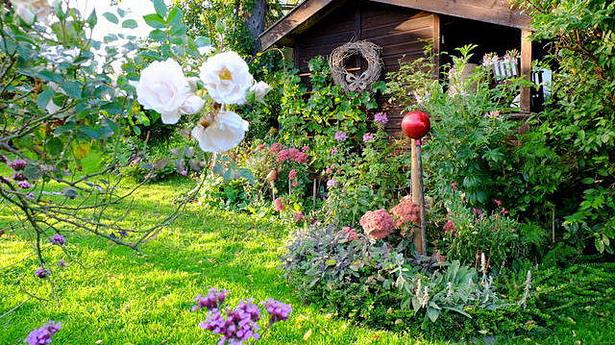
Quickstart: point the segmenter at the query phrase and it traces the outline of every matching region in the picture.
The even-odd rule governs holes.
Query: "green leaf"
[[[208,37],[201,36],[197,38],[196,37],[195,43],[198,47],[202,47],[211,46],[211,39]]]
[[[54,94],[54,92],[52,89],[48,89],[43,92],[39,94],[37,100],[37,104],[41,109],[45,110],[45,109],[51,100]]]
[[[108,21],[112,23],[117,24],[119,23],[119,20],[116,15],[113,14],[109,12],[104,12],[103,15]]]
[[[169,13],[167,20],[167,22],[171,24],[172,25],[176,25],[181,24],[181,19],[182,21],[183,14],[180,8],[176,6],[174,7],[173,7]]]
[[[93,10],[91,14],[89,16],[87,20],[87,22],[90,28],[95,27],[97,23],[97,15],[95,10]]]
[[[122,24],[122,27],[125,28],[134,29],[138,27],[138,23],[133,19],[127,19],[129,20],[125,20]]]
[[[65,91],[68,96],[74,99],[80,99],[81,97],[81,86],[78,82],[72,81],[68,81],[70,82],[64,82],[60,84],[60,87]]]
[[[431,307],[427,309],[426,316],[433,322],[434,322],[438,319],[440,312],[438,309],[432,308]]]
[[[147,24],[151,27],[158,29],[165,28],[166,24],[165,20],[158,15],[156,14],[150,14],[143,17],[146,23]]]
[[[158,15],[163,18],[167,15],[167,7],[163,0],[152,0],[155,10]]]
[[[63,148],[63,144],[61,140],[57,137],[53,137],[45,143],[45,146],[46,152],[53,156],[60,154]]]
[[[156,30],[152,30],[149,35],[149,38],[155,41],[161,41],[159,42],[165,41],[167,37],[166,33],[161,30],[157,29]]]

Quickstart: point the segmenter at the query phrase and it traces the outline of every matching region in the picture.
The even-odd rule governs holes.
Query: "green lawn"
[[[54,338],[54,344],[213,344],[217,338],[200,329],[197,324],[204,319],[204,312],[191,312],[193,297],[213,287],[229,289],[231,305],[247,296],[262,300],[271,297],[293,304],[294,310],[290,321],[275,326],[263,339],[262,344],[442,344],[438,342],[415,339],[404,335],[357,326],[349,320],[340,320],[312,305],[302,304],[286,284],[278,268],[280,255],[288,238],[288,229],[270,220],[204,208],[192,204],[178,220],[145,246],[142,253],[113,245],[93,236],[69,236],[68,250],[73,259],[69,259],[59,248],[53,248],[54,261],[64,257],[71,263],[63,270],[55,269],[53,278],[43,282],[31,274],[37,266],[29,250],[30,242],[11,234],[0,236],[0,344],[21,344],[30,330],[50,320],[62,321],[64,327]],[[512,343],[547,344],[596,344],[615,339],[615,322],[611,317],[600,320],[585,318],[581,314],[578,319],[562,326],[544,339],[501,339]],[[141,189],[132,207],[139,213],[125,221],[138,226],[154,222],[173,209],[173,195],[192,186],[189,181],[174,181],[149,186]],[[5,209],[0,215],[0,226],[5,229],[14,219]],[[23,290],[51,300],[44,302],[31,297]]]

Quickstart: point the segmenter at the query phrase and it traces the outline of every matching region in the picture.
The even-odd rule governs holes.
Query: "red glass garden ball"
[[[422,111],[416,110],[406,112],[401,123],[401,128],[405,135],[413,139],[420,139],[426,135],[430,129],[430,119],[428,114]]]

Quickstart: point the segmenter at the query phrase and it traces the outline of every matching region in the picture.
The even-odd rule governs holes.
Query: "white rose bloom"
[[[186,114],[195,114],[199,112],[203,107],[205,103],[203,99],[195,95],[191,95],[191,96],[187,98],[180,109],[180,112]]]
[[[162,122],[166,124],[174,124],[178,122],[182,114],[192,114],[198,112],[205,103],[201,100],[197,100],[198,97],[193,93],[191,86],[188,80],[184,75],[180,65],[172,58],[162,62],[154,62],[141,72],[140,79],[136,87],[138,101],[146,109],[151,109],[156,111],[161,114]]]
[[[37,20],[47,23],[48,16],[52,13],[52,9],[50,5],[47,0],[11,0],[14,9],[16,14],[20,17],[26,22],[30,24],[34,23]]]
[[[212,118],[203,118],[192,131],[191,135],[198,141],[201,149],[206,152],[211,152],[218,153],[227,151],[237,146],[244,138],[249,126],[248,122],[244,120],[238,115],[231,111],[221,111]]]
[[[272,87],[265,82],[264,81],[260,81],[257,83],[253,84],[253,85],[250,89],[251,92],[254,92],[257,101],[262,102],[264,101],[264,97],[266,96],[269,91],[271,91]]]
[[[249,71],[247,63],[235,52],[224,52],[211,57],[202,65],[200,72],[200,76],[206,87],[211,98],[221,104],[244,104],[246,101],[246,94],[254,82],[253,78]]]

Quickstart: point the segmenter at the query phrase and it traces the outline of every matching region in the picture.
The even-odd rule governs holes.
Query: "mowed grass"
[[[61,269],[54,266],[52,277],[46,280],[35,278],[33,273],[37,266],[29,241],[20,231],[0,236],[0,344],[22,344],[28,332],[50,320],[62,322],[63,327],[53,340],[55,344],[215,344],[218,338],[199,328],[198,324],[205,319],[205,312],[190,312],[194,296],[213,287],[229,289],[231,306],[244,298],[252,297],[259,301],[271,297],[294,305],[291,320],[277,325],[264,335],[261,344],[443,344],[447,342],[412,338],[407,335],[357,326],[350,320],[341,320],[314,305],[303,304],[286,284],[278,265],[291,231],[284,225],[268,219],[205,208],[192,203],[175,222],[137,252],[87,234],[69,234],[66,254],[56,247],[51,248],[51,263],[65,258],[70,266]],[[115,211],[119,217],[127,207],[134,211],[123,223],[135,227],[144,227],[160,220],[174,209],[174,196],[193,187],[193,182],[185,179],[146,186],[139,190],[133,203],[127,203]],[[572,344],[579,340],[584,344],[593,344],[592,340],[607,341],[615,332],[613,319],[598,320],[581,317],[541,339],[498,338],[505,342],[539,344]],[[6,230],[17,219],[4,207],[0,214],[0,226]],[[31,295],[49,299],[42,302]],[[596,333],[607,337],[597,338]]]

